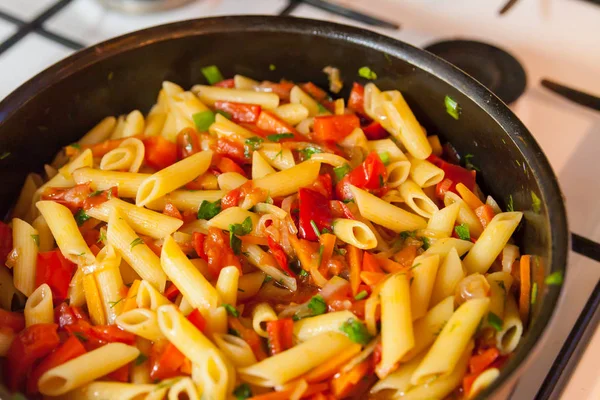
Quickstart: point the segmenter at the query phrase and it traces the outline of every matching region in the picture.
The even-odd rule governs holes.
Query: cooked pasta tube
[[[259,82],[257,81],[242,75],[238,74],[234,75],[234,86],[236,89],[249,90],[254,90],[259,86]]]
[[[414,321],[424,316],[429,308],[430,301],[439,265],[439,255],[435,254],[427,257],[420,256],[415,259],[411,268],[413,274],[413,278],[410,287],[411,312]]]
[[[40,252],[44,252],[51,251],[54,247],[54,238],[50,229],[44,217],[40,214],[32,223],[33,228],[38,231],[38,235],[39,241],[38,249]]]
[[[12,221],[13,228],[12,233],[13,252],[16,256],[13,268],[13,276],[14,286],[22,293],[29,297],[34,292],[36,279],[36,268],[38,249],[35,238],[39,238],[38,233],[29,223],[15,217]],[[73,218],[69,211],[69,217]],[[64,206],[59,206],[65,208]]]
[[[82,265],[90,265],[95,262],[95,258],[85,241],[79,230],[76,222],[71,212],[67,207],[52,201],[38,201],[36,206],[45,219],[50,229],[63,256],[74,263]]]
[[[151,310],[157,310],[159,306],[170,304],[172,303],[164,296],[149,282],[143,279],[140,283],[135,295],[135,302],[139,308],[147,308]]]
[[[69,400],[99,400],[110,399],[135,400],[141,398],[145,398],[155,391],[158,385],[152,384],[130,383],[100,381],[96,381],[79,388],[69,393],[64,397]]]
[[[83,279],[84,275],[82,267],[78,267],[73,276],[69,285],[68,293],[69,301],[69,305],[76,306],[80,307],[84,305],[86,301],[83,286]]]
[[[178,400],[182,398],[193,399],[198,399],[200,398],[197,387],[190,377],[183,377],[174,382],[169,389],[168,394],[168,400]]]
[[[440,210],[433,200],[429,198],[417,184],[411,180],[407,180],[399,186],[400,193],[406,204],[414,211],[418,214],[428,219],[432,217],[435,212]]]
[[[134,360],[140,353],[137,348],[121,343],[110,343],[75,358],[49,370],[40,377],[38,385],[40,392],[47,396],[56,396],[64,394],[74,389],[84,385],[113,371]]]
[[[167,203],[171,203],[178,209],[183,211],[188,210],[196,212],[204,200],[205,201],[214,202],[220,200],[227,192],[223,190],[199,190],[195,191],[177,190],[147,204],[146,207],[153,210],[162,211]]]
[[[259,92],[252,90],[247,90],[223,88],[214,86],[196,85],[192,87],[192,92],[196,93],[202,102],[203,103],[209,106],[214,106],[215,101],[224,101],[259,105],[267,109],[274,109],[278,107],[279,103],[279,96],[273,93]]]
[[[344,242],[352,245],[361,249],[374,249],[377,245],[377,239],[374,233],[368,226],[361,222],[356,220],[338,218],[333,221],[333,232],[337,237],[339,239]]]
[[[219,274],[217,282],[215,286],[218,294],[223,304],[228,304],[234,306],[234,308],[237,303],[238,283],[240,272],[237,267],[233,266],[227,266],[222,268]]]
[[[266,330],[266,322],[279,320],[278,319],[277,315],[273,309],[268,303],[264,302],[265,303],[260,303],[253,309],[252,314],[252,326],[256,333],[262,337],[267,338],[268,334]]]
[[[370,221],[385,227],[395,232],[410,231],[425,228],[427,223],[422,217],[408,212],[385,201],[363,190],[351,185],[350,189],[357,204],[361,215]]]
[[[505,213],[497,214],[488,224],[486,228],[476,242],[463,261],[465,268],[469,274],[477,272],[484,273],[487,271],[509,240],[524,215],[520,212],[507,212]]]
[[[154,342],[165,338],[159,327],[156,312],[152,310],[144,308],[138,308],[126,312],[120,315],[116,319],[116,324],[124,330],[151,341]]]
[[[88,215],[101,221],[108,222],[111,210],[115,208],[119,210],[124,221],[135,231],[141,234],[158,239],[166,237],[179,229],[182,225],[183,221],[160,213],[143,208],[116,198],[113,198],[86,211]]]
[[[122,301],[125,294],[125,288],[120,271],[121,257],[116,251],[113,246],[109,244],[100,251],[97,256],[97,268],[94,274],[96,279],[98,289],[108,324],[114,324],[116,318],[122,311],[124,301]]]
[[[91,149],[86,149],[80,154],[72,161],[66,165],[59,169],[59,173],[66,179],[72,179],[72,174],[75,170],[83,168],[92,167],[93,165],[93,155]]]
[[[27,327],[37,324],[50,324],[54,322],[54,314],[52,292],[49,286],[45,283],[35,289],[31,295],[27,300],[24,311],[25,319],[25,323]]]
[[[220,138],[226,138],[234,141],[239,143],[240,145],[244,145],[246,140],[251,138],[255,136],[252,132],[219,114],[215,115],[215,121],[209,128],[209,132],[214,135]]]
[[[240,207],[231,207],[222,211],[214,217],[208,222],[208,226],[218,228],[224,230],[229,230],[230,225],[235,224],[242,224],[245,219],[250,218],[252,222],[252,227],[254,232],[256,232],[256,229],[259,218],[257,214],[244,209]]]
[[[445,207],[455,203],[461,204],[459,210],[457,217],[457,222],[460,224],[468,224],[469,230],[471,237],[478,238],[483,231],[483,227],[479,219],[471,208],[466,204],[462,198],[453,192],[447,191],[444,197],[444,201]]]
[[[509,293],[513,280],[512,274],[502,271],[487,274],[486,279],[490,287],[490,303],[489,312],[494,314],[502,319],[504,315],[504,310],[506,301],[506,297]]]
[[[457,217],[460,209],[460,204],[456,203],[453,203],[433,213],[431,217],[428,222],[427,229],[430,230],[439,232],[443,234],[444,236],[449,237],[452,235]]]
[[[388,159],[392,162],[401,161],[408,161],[407,157],[393,140],[386,138],[388,139],[371,140],[367,142],[367,147],[369,151],[376,152],[379,154],[387,154]]]
[[[334,167],[340,167],[349,164],[348,160],[340,156],[334,154],[328,153],[316,153],[311,155],[311,160],[317,162],[321,162],[322,164],[326,164],[330,165]]]
[[[208,309],[217,307],[220,301],[218,292],[206,279],[190,261],[173,238],[170,236],[165,239],[162,249],[160,260],[163,270],[194,308]]]
[[[252,179],[257,179],[272,174],[276,172],[273,168],[258,151],[254,151],[252,155]]]
[[[227,192],[231,190],[235,189],[241,186],[249,180],[240,174],[235,172],[227,172],[221,174],[217,177],[219,188],[223,191]]]
[[[232,361],[236,368],[240,368],[249,366],[257,362],[256,358],[252,350],[246,341],[236,336],[227,334],[213,334],[213,339],[217,346],[225,355],[228,359]]]
[[[104,118],[81,138],[77,143],[82,146],[91,145],[99,143],[108,139],[114,129],[116,125],[117,120],[113,116],[109,116]]]
[[[93,274],[84,274],[82,278],[82,283],[90,319],[94,325],[104,325],[107,323],[102,300],[101,299],[97,283]]]
[[[269,387],[282,385],[298,377],[333,357],[353,343],[344,335],[337,332],[327,332],[322,334],[275,355],[248,367],[238,369],[241,378],[249,382],[258,386]],[[288,366],[285,368],[281,368],[282,365]]]
[[[478,326],[482,318],[487,312],[490,300],[487,298],[469,300],[462,304],[453,314],[444,327],[421,363],[411,378],[411,384],[416,385],[423,384],[433,377],[440,375],[448,375],[454,370],[462,356]]]
[[[411,165],[409,161],[395,161],[387,165],[386,169],[388,176],[388,181],[387,183],[390,188],[397,188],[403,184],[407,179],[409,175]]]
[[[435,185],[443,180],[444,176],[444,171],[429,161],[420,159],[410,156],[409,159],[411,167],[410,168],[410,177],[415,183],[421,187],[429,187]]]
[[[263,250],[257,245],[242,243],[242,252],[244,252],[249,262],[266,274],[271,276],[274,280],[283,285],[292,291],[297,291],[297,283],[296,279],[283,273],[283,271],[279,268],[277,263],[273,256]]]
[[[320,113],[320,108],[318,103],[310,96],[306,93],[298,86],[294,86],[290,92],[290,104],[300,104],[305,107],[308,111],[308,117],[314,117]]]
[[[293,126],[297,125],[304,120],[309,117],[309,111],[307,107],[301,104],[297,103],[287,103],[279,106],[275,109],[273,111],[275,115],[287,123]]]
[[[343,323],[351,319],[355,319],[354,313],[345,310],[344,311],[330,312],[309,318],[305,318],[295,322],[294,325],[294,336],[301,342],[309,340],[326,332],[339,332]]]
[[[263,189],[267,191],[271,197],[275,197],[286,196],[297,192],[299,188],[310,185],[318,176],[321,164],[319,162],[305,161],[291,168],[283,170],[253,181],[255,187]]]
[[[261,287],[264,281],[266,274],[260,270],[258,271],[244,274],[239,278],[238,285],[239,290],[238,297],[239,300],[246,300],[252,297],[257,294]]]
[[[523,323],[520,318],[517,304],[513,296],[509,294],[506,300],[502,329],[496,333],[496,346],[499,350],[501,354],[508,354],[514,351],[519,343],[523,333]]]
[[[469,251],[473,247],[473,243],[469,241],[453,238],[443,238],[438,240],[432,245],[427,249],[423,255],[429,255],[438,254],[442,257],[446,257],[452,248],[455,248],[460,258]]]
[[[137,173],[144,159],[145,149],[143,142],[136,138],[129,138],[124,140],[118,148],[112,150],[103,156],[100,163],[100,169],[105,170],[127,170],[133,173]]]
[[[392,390],[395,392],[390,394],[393,399],[399,398],[412,387],[410,380],[412,374],[416,369],[423,358],[425,354],[421,354],[413,359],[402,364],[401,368],[399,368],[385,377],[386,378],[380,380],[371,388],[370,393],[375,394],[384,390]]]
[[[448,252],[448,253],[441,264],[436,275],[430,305],[434,305],[438,303],[449,296],[453,296],[455,291],[456,285],[466,276],[458,253],[454,247]]]
[[[136,197],[136,206],[143,206],[163,196],[188,183],[206,171],[210,164],[213,155],[212,151],[202,151],[179,161],[176,163],[157,172],[142,182],[138,189]]]
[[[473,398],[482,391],[491,385],[500,375],[500,371],[496,368],[489,368],[480,374],[475,380],[472,385],[468,395],[469,399]]]
[[[88,168],[82,168],[73,172],[73,177],[76,183],[79,184],[90,182],[90,187],[94,190],[107,190],[113,187],[118,187],[118,194],[120,198],[135,198],[140,184],[152,175],[148,174],[111,171],[103,171],[98,169]]]

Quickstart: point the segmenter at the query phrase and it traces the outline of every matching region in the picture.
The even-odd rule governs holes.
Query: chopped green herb
[[[230,120],[232,119],[232,114],[231,114],[228,112],[221,110],[215,110],[215,114],[219,114],[226,118]]]
[[[470,236],[469,226],[465,223],[455,226],[455,231],[460,239],[463,240],[470,241],[471,237]]]
[[[328,113],[329,111],[328,109],[324,107],[321,103],[317,103],[319,112],[319,114]]]
[[[507,211],[511,212],[514,211],[514,204],[512,195],[509,195],[507,205]]]
[[[19,392],[12,394],[11,400],[27,400],[27,397],[21,393]]]
[[[239,317],[239,313],[237,309],[233,306],[229,304],[223,304],[222,306],[225,308],[228,314],[234,317]]]
[[[215,113],[209,110],[193,114],[192,117],[197,130],[200,132],[207,132],[209,128],[215,121]]]
[[[248,234],[252,231],[253,227],[252,220],[249,216],[240,224],[232,224],[229,226],[230,238],[230,245],[235,254],[238,255],[241,253],[241,241],[238,236],[243,236]]]
[[[400,237],[404,240],[405,240],[410,237],[413,238],[415,238],[416,234],[416,231],[404,231],[400,232]]]
[[[124,300],[126,299],[124,298],[120,298],[119,300],[115,301],[110,301],[108,302],[109,306],[111,309],[115,307],[115,306],[119,304]]]
[[[95,197],[100,195],[105,191],[101,190],[96,190],[98,191],[95,191],[89,194],[88,197]],[[109,192],[110,194],[110,191]]]
[[[246,139],[244,149],[245,147],[245,151],[244,154],[246,157],[250,157],[250,152],[258,150],[261,146],[264,140],[263,138],[255,136],[250,138]]]
[[[276,66],[274,64],[270,64],[269,66],[269,70],[272,71],[276,70]]]
[[[76,221],[78,226],[80,226],[86,221],[89,219],[90,219],[90,217],[83,209],[79,209],[75,214],[74,217]]]
[[[283,139],[292,139],[294,138],[294,134],[292,133],[279,133],[281,134],[276,134],[268,135],[267,138],[268,140],[273,142],[277,142]]]
[[[0,155],[0,160],[3,160],[10,156],[12,154],[9,152],[5,152]]]
[[[563,275],[562,271],[556,271],[546,277],[545,282],[548,285],[561,285],[563,282]]]
[[[327,305],[326,305],[325,301],[321,295],[316,295],[311,298],[311,299],[308,304],[308,308],[312,311],[312,316],[320,315],[326,313],[327,309]]]
[[[313,147],[310,147],[310,146],[298,151],[301,156],[303,161],[310,159],[312,155],[318,153],[323,153],[320,149]]]
[[[136,358],[134,362],[136,366],[139,366],[142,365],[147,359],[148,361],[148,357],[144,354],[140,352],[140,353],[137,358]]]
[[[347,250],[344,248],[338,248],[337,245],[334,248],[334,252],[339,255],[345,256],[347,254]]]
[[[267,283],[271,281],[273,279],[272,276],[268,275],[266,275],[264,279],[264,282],[262,283]]]
[[[541,201],[539,197],[534,193],[536,192],[531,191],[532,205],[532,209],[534,212],[539,214],[541,209]]]
[[[368,331],[364,323],[354,318],[351,318],[346,321],[340,326],[340,330],[347,335],[349,339],[358,344],[365,345],[371,340],[371,336]]]
[[[30,235],[37,247],[39,247],[40,243],[40,241],[39,234],[33,234],[31,235]]]
[[[425,251],[426,250],[430,247],[430,241],[428,237],[422,237],[421,239],[423,243],[422,247]]]
[[[390,161],[390,156],[388,152],[382,152],[378,154],[382,162],[385,166],[389,165]]]
[[[203,219],[208,220],[214,217],[221,212],[221,201],[219,200],[212,202],[205,200],[203,200],[198,210],[197,215],[197,219]]]
[[[79,150],[81,150],[81,148],[80,144],[76,143],[73,143],[68,146],[76,149]]]
[[[348,164],[344,164],[344,165],[337,167],[333,169],[336,179],[337,182],[341,181],[351,170],[351,168]]]
[[[532,286],[530,303],[533,305],[536,303],[538,291],[538,286],[536,282],[533,282]]]
[[[130,247],[132,249],[136,246],[144,243],[144,241],[140,238],[138,237],[131,242]]]
[[[442,323],[438,329],[434,334],[434,336],[438,336],[441,332],[445,326],[446,324],[446,322]]]
[[[411,270],[412,270],[416,268],[422,264],[420,263],[416,263],[418,264],[413,265],[408,269]]]
[[[377,79],[377,74],[373,71],[367,66],[362,66],[364,67],[359,68],[358,72],[359,76],[360,76],[366,79],[373,80]]]
[[[385,184],[384,179],[382,175],[379,175],[379,186],[380,188],[384,186]]]
[[[318,253],[319,258],[318,259],[318,265],[321,265],[322,261],[323,253],[324,249],[324,245],[320,245]]]
[[[498,285],[504,292],[506,295],[506,288],[504,282],[505,281],[500,280],[498,281],[496,281]]]
[[[202,73],[210,85],[220,82],[224,80],[223,76],[217,66],[213,65],[202,68],[201,71]]]
[[[282,151],[284,150],[281,150],[271,159],[274,160],[278,158],[281,158],[282,156]]]
[[[82,342],[87,342],[88,340],[88,339],[84,334],[80,332],[74,331],[73,334],[79,340]]]
[[[244,400],[249,398],[253,396],[253,394],[250,387],[247,383],[244,383],[235,388],[233,395],[235,396],[236,400]]]
[[[468,169],[478,171],[480,171],[480,169],[473,164],[472,163],[471,161],[474,156],[473,154],[468,154],[463,157],[465,163],[465,167]]]
[[[308,277],[309,275],[307,271],[303,269],[302,269],[299,274],[300,277]]]
[[[341,201],[346,204],[350,203],[354,203],[356,201],[352,198],[348,199],[345,199]]]
[[[105,230],[100,230],[100,234],[98,239],[96,243],[98,243],[106,241],[107,239]]]
[[[317,237],[320,237],[321,234],[315,221],[311,219],[310,224],[314,232]]]
[[[356,294],[355,299],[356,300],[360,300],[364,299],[368,296],[368,292],[366,290],[362,290],[362,291]]]
[[[459,118],[460,113],[461,109],[457,102],[450,97],[446,95],[444,100],[446,108],[447,113],[451,116],[456,120],[460,119]]]
[[[501,318],[493,312],[489,312],[488,315],[488,324],[492,327],[497,331],[501,331],[502,329],[503,322]]]

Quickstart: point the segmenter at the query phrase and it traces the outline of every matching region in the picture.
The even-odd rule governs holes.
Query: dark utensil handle
[[[600,98],[584,92],[574,89],[568,87],[563,85],[546,79],[542,79],[541,85],[557,94],[562,96],[576,103],[581,105],[595,110],[600,111]]]
[[[302,0],[302,2],[317,8],[360,22],[373,26],[395,29],[401,28],[398,24],[359,12],[344,6],[336,4],[323,0]]]

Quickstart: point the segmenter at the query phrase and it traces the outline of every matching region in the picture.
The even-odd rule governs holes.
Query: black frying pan
[[[538,298],[533,308],[530,326],[516,353],[502,371],[500,378],[479,397],[506,398],[528,363],[544,345],[543,333],[551,318],[560,294],[561,286],[545,286],[543,278],[554,271],[565,271],[568,246],[568,231],[563,200],[557,181],[545,156],[531,135],[505,104],[476,81],[442,60],[420,49],[371,32],[331,23],[293,18],[258,16],[236,16],[193,20],[148,29],[117,38],[81,51],[51,67],[26,83],[0,103],[0,153],[11,152],[10,156],[0,161],[0,210],[4,215],[13,203],[28,172],[41,169],[61,147],[75,141],[103,117],[126,113],[133,109],[147,110],[153,104],[162,80],[169,80],[186,87],[203,81],[200,67],[217,64],[226,77],[239,73],[256,79],[310,81],[327,88],[326,76],[321,71],[324,66],[333,65],[341,69],[346,92],[362,66],[368,66],[378,74],[377,85],[383,89],[399,89],[404,95],[418,119],[430,133],[436,133],[453,144],[461,154],[473,153],[472,162],[481,168],[477,182],[505,208],[507,199],[512,196],[515,209],[525,211],[524,223],[516,235],[524,252],[540,256],[540,263],[533,263],[533,277],[538,286]],[[443,102],[447,94],[460,104],[463,112],[457,121],[447,114]],[[541,213],[532,212],[531,191],[538,195],[542,202]],[[270,63],[277,67],[273,72],[269,67]]]

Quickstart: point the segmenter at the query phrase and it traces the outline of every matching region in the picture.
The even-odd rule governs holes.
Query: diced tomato
[[[243,176],[246,176],[246,172],[235,162],[231,159],[225,156],[218,156],[213,159],[213,163],[216,169],[217,169],[222,173],[230,172],[234,172],[238,173]]]
[[[22,313],[7,311],[0,308],[0,328],[10,328],[13,332],[17,333],[25,328],[25,321],[24,316]]]
[[[176,298],[180,293],[179,289],[177,288],[175,284],[171,283],[165,290],[164,295],[166,298],[173,302],[174,302]]]
[[[323,174],[318,176],[316,180],[307,188],[309,188],[316,191],[320,193],[324,196],[329,200],[331,200],[333,196],[333,192],[332,181],[331,175],[327,174]]]
[[[63,364],[68,361],[86,353],[86,350],[80,341],[75,337],[72,336],[40,362],[32,371],[28,379],[27,386],[27,394],[33,394],[38,393],[38,383],[39,379],[46,371]]]
[[[105,376],[107,379],[118,382],[122,382],[124,383],[129,381],[129,375],[130,365],[126,364],[110,373]]]
[[[252,104],[237,103],[233,102],[221,101],[216,101],[214,105],[215,109],[224,111],[230,114],[233,121],[237,123],[248,123],[252,124],[256,123],[258,119],[261,112],[261,106]]]
[[[362,128],[365,135],[369,140],[375,140],[387,138],[389,134],[381,125],[379,122],[373,121],[370,124]]]
[[[5,382],[11,391],[15,391],[23,387],[29,371],[36,361],[46,356],[59,345],[60,341],[59,337],[57,333],[58,325],[54,324],[35,324],[23,330],[16,335],[8,351],[6,361],[4,366]]]
[[[114,186],[109,189],[100,192],[100,193],[96,192],[90,193],[83,203],[83,209],[87,210],[103,203],[114,197],[114,198],[118,198],[118,187]]]
[[[351,219],[355,220],[356,219],[353,214],[345,203],[341,201],[337,200],[330,200],[330,208],[332,215],[336,218],[344,218]]]
[[[288,102],[290,98],[290,94],[291,90],[296,84],[282,80],[280,83],[277,83],[268,81],[264,81],[259,84],[258,90],[266,92],[270,92],[278,95],[282,101]]]
[[[184,364],[185,357],[173,344],[165,340],[154,343],[151,350],[150,357],[150,363],[151,367],[150,376],[151,380],[161,380],[178,376],[180,367]]]
[[[81,338],[86,342],[84,343],[92,348],[96,348],[107,343],[118,342],[130,345],[133,345],[135,341],[135,335],[125,331],[115,325],[96,325],[92,326],[89,322],[79,319],[72,324],[64,326],[68,332]]]
[[[469,360],[469,372],[472,374],[478,374],[482,372],[488,368],[500,355],[498,348],[492,347],[487,349],[480,354],[476,354],[471,356]]]
[[[160,136],[154,136],[143,140],[145,148],[145,163],[151,167],[158,170],[168,167],[177,161],[177,145]]]
[[[177,139],[176,143],[177,149],[177,159],[181,160],[192,155],[197,153],[201,151],[200,140],[198,134],[194,129],[190,128],[185,128],[177,134]]]
[[[296,274],[289,268],[287,260],[287,256],[281,245],[276,242],[268,235],[268,245],[270,250],[272,254],[275,258],[280,266],[289,276],[296,277]]]
[[[436,196],[442,200],[447,190],[459,194],[456,190],[456,185],[459,183],[463,183],[469,190],[473,191],[475,187],[475,177],[476,173],[475,171],[471,171],[457,165],[451,164],[432,154],[426,159],[444,171],[444,179],[436,185]]]
[[[78,209],[83,208],[86,201],[91,193],[90,184],[87,183],[83,184],[79,184],[71,188],[62,188],[46,187],[41,196],[41,200],[52,200],[69,208],[72,212],[76,212]]]
[[[80,319],[87,321],[89,320],[87,316],[79,307],[74,306],[70,306],[64,302],[57,306],[54,311],[55,321],[58,324],[60,328],[64,328],[65,326],[74,324]]]
[[[298,136],[294,127],[293,127],[272,113],[268,111],[262,110],[256,122],[256,126],[260,129],[269,133],[274,134],[291,133],[296,137],[288,139],[283,139],[280,141],[293,140],[298,139],[296,136]]]
[[[475,209],[475,213],[476,215],[479,219],[482,224],[484,230],[494,217],[495,213],[491,206],[485,204]]]
[[[355,115],[347,114],[345,115],[341,115],[321,116],[315,117],[313,129],[314,131],[314,138],[319,141],[330,141],[335,142],[343,140],[347,136],[355,129],[360,127],[360,123],[359,118]]]
[[[202,332],[205,332],[207,322],[206,321],[198,309],[194,309],[187,317],[187,318],[196,328]]]
[[[204,243],[206,236],[207,235],[197,232],[193,232],[192,236],[192,240],[194,248],[198,256],[207,261],[207,257],[205,252],[204,249]]]
[[[3,266],[5,265],[8,254],[12,251],[13,246],[12,237],[12,230],[10,226],[5,223],[0,221],[0,265]]]
[[[224,155],[232,159],[239,164],[247,164],[250,162],[250,158],[245,153],[243,146],[238,143],[225,138],[219,138],[217,141],[217,146],[216,150],[217,154]]]
[[[56,302],[60,302],[67,298],[68,294],[69,284],[77,266],[68,260],[62,254],[59,249],[50,251],[38,253],[37,259],[36,276],[36,287],[46,283],[52,289],[53,299]]]
[[[179,210],[172,203],[168,202],[164,205],[163,214],[168,216],[182,220],[183,220],[183,218]]]
[[[382,189],[387,181],[387,171],[377,152],[372,152],[367,157],[364,162],[349,173],[338,185],[342,184],[343,187],[345,181],[359,188],[374,191]],[[345,199],[347,197],[341,197]]]
[[[240,199],[241,201],[242,193],[240,188],[236,188],[228,192],[221,200],[221,209],[224,210],[228,208],[238,206]]]
[[[313,83],[312,82],[308,82],[301,85],[300,84],[301,89],[312,97],[319,102],[320,102],[328,97],[327,92],[326,92],[322,89]]]
[[[162,250],[162,245],[157,245],[155,239],[149,236],[143,235],[139,235],[139,237],[143,240],[144,244],[148,246],[158,257],[160,257]]]
[[[365,115],[364,106],[364,88],[361,84],[354,82],[351,92],[349,97],[347,107],[356,112]]]
[[[235,86],[234,79],[232,78],[230,79],[226,79],[212,85],[213,86],[227,88],[235,88]]]
[[[299,221],[299,237],[312,241],[318,240],[317,234],[314,230],[313,225],[314,223],[320,232],[324,229],[331,229],[331,224],[332,218],[327,198],[320,193],[314,190],[302,187],[299,191],[299,204],[300,208]]]
[[[223,232],[219,229],[210,227],[204,241],[204,250],[209,268],[212,272],[212,278],[216,280],[223,265],[222,261],[226,258],[226,254],[231,251],[227,243],[227,240]]]
[[[373,366],[376,366],[381,361],[382,357],[382,346],[381,342],[378,342],[373,352],[373,356],[372,360]]]
[[[266,323],[271,355],[274,355],[293,347],[293,320],[290,318],[285,318],[274,321],[269,321]]]

